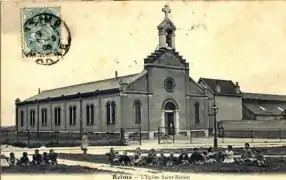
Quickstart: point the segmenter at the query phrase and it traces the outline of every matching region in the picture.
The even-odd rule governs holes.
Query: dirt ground
[[[87,167],[81,166],[69,166],[61,164],[54,166],[43,165],[35,166],[29,166],[23,167],[25,166],[7,167],[1,167],[0,172],[0,173],[7,174],[30,174],[30,173],[35,174],[41,174],[46,173],[50,174],[54,173],[58,174],[59,173],[77,173],[75,174],[82,173],[110,173],[113,171],[99,170],[101,169]]]

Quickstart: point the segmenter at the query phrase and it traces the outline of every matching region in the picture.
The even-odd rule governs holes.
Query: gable
[[[229,96],[241,96],[241,95],[240,91],[238,94],[237,89],[237,88],[235,84],[230,80],[211,79],[209,78],[200,78],[198,82],[198,83],[203,85],[204,87],[208,86],[213,93],[214,91],[216,95]],[[217,85],[220,89],[220,91],[216,91]]]
[[[184,67],[184,66],[179,60],[176,56],[170,53],[164,53],[163,55],[154,62],[154,64],[161,65],[173,66]]]
[[[152,65],[151,66],[155,64],[160,65],[172,66],[181,67],[185,68],[185,67],[189,68],[189,65],[183,57],[179,55],[180,54],[173,49],[163,47],[156,50],[150,55],[146,58],[144,60],[144,67]]]
[[[189,91],[188,93],[193,94],[204,95],[204,91],[203,90],[199,85],[200,84],[197,84],[194,80],[190,78],[189,83],[189,88],[188,92]]]

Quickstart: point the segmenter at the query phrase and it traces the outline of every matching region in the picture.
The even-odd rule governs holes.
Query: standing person
[[[81,145],[81,150],[82,150],[84,155],[88,154],[87,153],[89,143],[88,140],[88,136],[87,135],[83,135]]]

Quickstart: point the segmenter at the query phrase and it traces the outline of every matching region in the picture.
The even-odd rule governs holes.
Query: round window
[[[168,77],[165,81],[165,87],[166,91],[170,93],[173,92],[173,91],[175,87],[175,82],[173,78]]]

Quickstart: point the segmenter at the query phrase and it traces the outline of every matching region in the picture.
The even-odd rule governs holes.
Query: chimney
[[[115,78],[118,79],[118,71],[116,69],[115,74]]]
[[[240,87],[238,82],[235,83],[236,89],[236,93],[239,94],[240,94]]]
[[[215,92],[218,93],[222,92],[221,91],[221,87],[218,83],[216,86]]]
[[[40,88],[38,88],[38,94],[42,93],[41,92]]]

